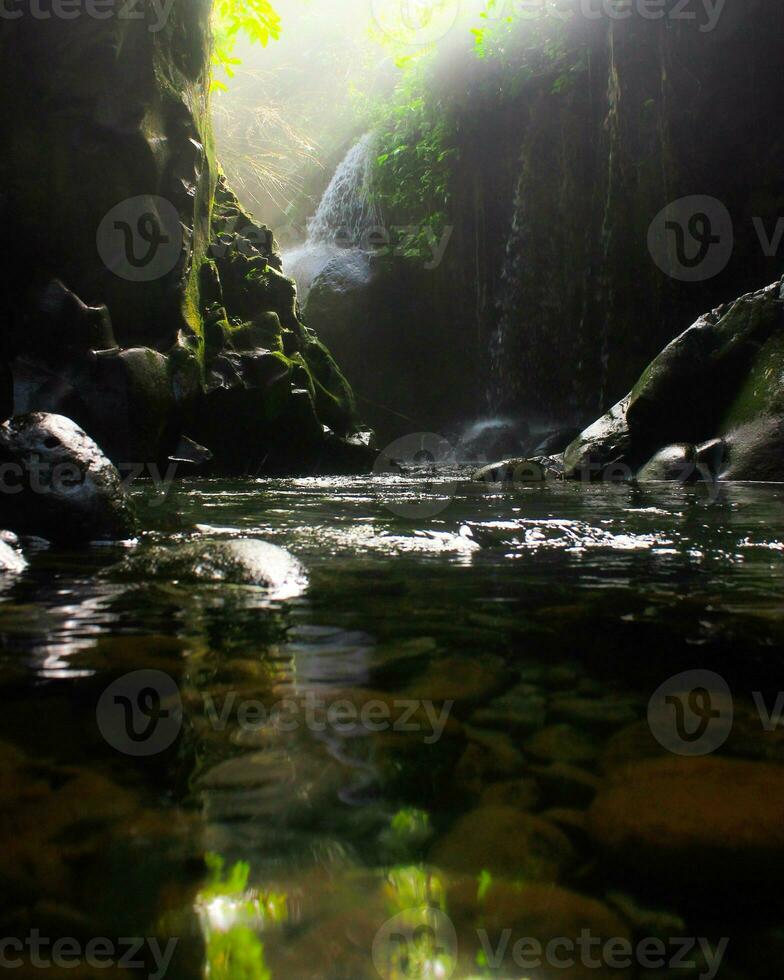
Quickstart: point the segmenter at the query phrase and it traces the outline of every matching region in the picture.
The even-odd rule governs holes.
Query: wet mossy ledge
[[[25,17],[3,23],[0,33],[0,77],[15,96],[0,103],[0,123],[9,140],[0,157],[1,211],[5,230],[0,259],[0,420],[39,411],[64,416],[78,424],[116,464],[182,464],[182,473],[287,474],[365,470],[371,464],[370,435],[362,428],[351,389],[326,347],[301,321],[295,284],[284,276],[272,233],[243,210],[221,174],[213,148],[209,115],[210,0],[176,4],[164,26],[120,17],[43,21]],[[142,233],[142,222],[166,239],[171,258],[153,275],[124,260],[112,232]]]

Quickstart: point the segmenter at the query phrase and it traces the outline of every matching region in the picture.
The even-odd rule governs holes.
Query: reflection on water
[[[0,830],[3,936],[96,937],[144,936],[179,940],[165,975],[175,977],[312,978],[523,976],[699,976],[779,976],[783,958],[777,881],[784,858],[778,803],[784,804],[784,744],[774,711],[783,621],[784,488],[732,486],[711,500],[700,489],[549,486],[504,491],[461,483],[450,473],[420,482],[401,477],[185,483],[169,501],[141,494],[151,529],[128,562],[127,549],[101,548],[77,554],[32,548],[29,568],[0,591]],[[96,705],[108,685],[142,669],[173,677],[182,703],[182,727],[172,746],[134,758],[115,751],[96,721]],[[733,693],[734,719],[712,755],[668,752],[648,723],[648,701],[666,679],[687,670],[708,670],[723,677]],[[306,567],[309,586],[283,601],[228,575],[149,572],[172,548],[256,538],[284,547]],[[575,940],[581,932],[634,944],[647,937],[700,936],[691,974],[637,962],[627,968],[521,964],[513,949],[496,943],[507,929],[515,939]],[[437,516],[415,521],[395,516],[396,504],[416,502],[422,492],[448,504]],[[702,699],[684,723],[686,748],[711,724],[712,702]],[[139,955],[154,974],[157,948],[147,944]],[[760,702],[773,712],[762,725]]]

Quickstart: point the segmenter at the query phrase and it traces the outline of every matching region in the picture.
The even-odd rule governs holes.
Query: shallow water
[[[751,723],[755,690],[774,704],[784,622],[784,487],[650,488],[551,485],[509,490],[465,484],[457,472],[416,479],[403,477],[185,482],[164,499],[151,487],[137,493],[149,531],[139,543],[68,553],[33,547],[28,570],[0,591],[0,741],[0,844],[4,901],[3,937],[73,937],[83,947],[96,936],[177,938],[168,977],[312,978],[637,975],[606,968],[497,969],[476,949],[475,930],[490,915],[479,900],[490,885],[542,883],[551,890],[544,933],[570,936],[565,894],[601,900],[632,936],[702,936],[712,949],[730,939],[718,976],[780,976],[780,899],[746,880],[742,848],[720,887],[694,888],[678,869],[657,879],[606,858],[583,824],[585,811],[613,765],[667,753],[650,734],[649,701],[661,683],[685,670],[706,669],[722,675],[735,699],[736,735],[716,747],[717,756],[784,762],[780,738]],[[120,580],[109,571],[130,552],[200,538],[262,538],[290,550],[307,568],[309,583],[300,596],[276,601],[254,586],[206,581]],[[510,810],[535,816],[557,831],[528,860],[505,823]],[[495,917],[515,928],[517,889],[499,894]],[[691,972],[670,967],[642,970],[640,976],[707,976],[704,954]],[[127,710],[137,739],[124,738],[118,720]],[[156,972],[155,956],[146,942],[143,975]],[[765,808],[757,798],[738,800],[738,807]],[[705,856],[694,852],[696,879]]]

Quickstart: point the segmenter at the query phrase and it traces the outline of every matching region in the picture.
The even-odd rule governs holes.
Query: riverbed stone
[[[538,690],[530,685],[521,684],[474,712],[470,720],[472,724],[482,727],[499,728],[506,731],[521,734],[530,734],[544,726],[547,714],[547,700]]]
[[[532,766],[529,772],[537,781],[544,799],[550,806],[563,807],[587,807],[593,800],[601,785],[600,779],[591,772],[570,764],[556,762],[546,766]]]
[[[457,929],[462,959],[468,969],[482,951],[499,951],[502,961],[494,967],[504,976],[529,976],[544,980],[611,980],[629,980],[632,970],[597,961],[596,944],[587,952],[594,957],[584,960],[578,941],[586,931],[592,940],[601,940],[601,946],[611,940],[630,943],[630,929],[615,912],[599,901],[558,886],[527,882],[517,887],[507,880],[493,881],[487,889],[479,892],[475,878],[451,881],[447,889],[448,912]],[[540,945],[539,956],[531,945],[531,941]],[[565,966],[563,960],[573,960],[571,965]]]
[[[120,474],[94,441],[69,418],[45,413],[33,413],[23,416],[15,416],[0,426],[0,460],[7,465],[5,484],[20,488],[4,495],[5,520],[14,532],[40,536],[56,542],[79,543],[102,539],[118,540],[132,536],[136,530],[136,522],[131,504],[123,488]]]
[[[446,834],[437,841],[431,849],[429,858],[432,863],[444,869],[472,874],[488,871],[495,875],[506,875],[513,879],[518,877],[530,881],[556,881],[573,860],[572,846],[565,834],[555,826],[540,818],[511,807],[497,806],[484,806],[471,811],[458,819]]]
[[[405,692],[405,696],[419,700],[429,700],[439,702],[454,701],[456,710],[464,706],[483,701],[493,695],[503,683],[505,673],[503,661],[497,657],[486,655],[473,657],[449,657],[433,660],[421,675],[412,681]]]
[[[537,760],[548,762],[574,763],[578,764],[589,762],[595,759],[599,752],[599,745],[591,735],[568,724],[563,723],[551,725],[542,729],[523,743],[524,750]]]
[[[481,796],[480,807],[494,807],[498,806],[509,807],[524,811],[534,810],[538,805],[541,797],[540,787],[536,780],[528,777],[514,779],[497,782],[486,787]]]
[[[623,728],[611,736],[604,745],[599,762],[601,772],[608,773],[633,763],[659,757],[667,753],[665,748],[656,740],[647,721],[641,720]]]
[[[607,858],[627,870],[650,879],[670,882],[690,891],[714,888],[733,889],[748,881],[759,887],[778,884],[780,864],[784,857],[784,766],[722,758],[666,758],[642,762],[614,772],[588,812],[588,832]]]
[[[553,720],[566,722],[596,730],[611,730],[633,722],[638,715],[637,706],[632,700],[619,697],[592,698],[564,695],[553,699],[550,703],[549,710]]]

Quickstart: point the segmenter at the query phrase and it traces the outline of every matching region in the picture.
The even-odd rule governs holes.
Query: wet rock
[[[778,886],[780,862],[784,859],[784,768],[777,765],[720,758],[676,758],[669,757],[628,766],[613,773],[588,813],[588,832],[607,858],[631,872],[694,892],[717,888],[730,890],[752,882],[755,887]]]
[[[19,547],[18,538],[12,532],[0,531],[0,574],[9,573],[17,573],[22,571],[27,567],[27,563]]]
[[[307,574],[300,562],[285,550],[267,542],[253,539],[238,540],[201,540],[168,547],[158,546],[147,549],[127,559],[109,572],[114,578],[138,580],[162,579],[168,582],[203,583],[217,582],[230,584],[259,586],[268,590],[274,598],[290,598],[301,594],[307,587]]]
[[[213,455],[211,451],[188,437],[182,436],[173,452],[169,457],[169,461],[181,465],[198,469],[211,461]]]
[[[677,443],[660,450],[638,471],[636,478],[638,482],[668,482],[687,483],[699,480],[717,479],[721,471],[727,445],[725,440],[716,438],[696,446],[688,443]]]
[[[642,720],[628,726],[613,734],[606,742],[601,754],[599,767],[602,772],[608,773],[634,763],[660,757],[666,754],[666,750],[655,738],[647,721]]]
[[[550,725],[538,732],[524,743],[523,749],[536,759],[549,762],[580,763],[592,761],[597,757],[599,750],[597,743],[591,736],[567,724]]]
[[[456,710],[460,711],[461,707],[486,700],[502,685],[504,677],[504,667],[502,659],[491,656],[468,657],[449,657],[432,661],[424,672],[409,685],[405,692],[405,696],[415,699],[437,701],[454,701]]]
[[[784,480],[784,415],[777,415],[758,419],[735,428],[726,435],[726,461],[721,473],[721,480],[745,480],[779,482]]]
[[[609,940],[631,942],[629,928],[616,913],[601,902],[557,886],[532,883],[516,886],[505,881],[493,882],[487,890],[480,894],[475,880],[461,880],[448,885],[447,902],[449,913],[457,928],[460,948],[469,975],[474,974],[477,955],[498,950],[502,961],[494,966],[500,976],[530,976],[547,980],[562,978],[566,980],[628,980],[632,970],[597,963],[598,956],[584,960],[580,954],[579,939],[586,934],[601,944],[593,946],[594,953]],[[563,955],[563,942],[570,943],[574,955]],[[560,943],[551,949],[555,955],[547,956],[550,942]],[[573,960],[570,966],[563,965],[565,959]],[[532,949],[532,942],[538,944],[538,949]]]
[[[677,443],[659,451],[637,472],[636,479],[640,482],[669,482],[686,483],[698,477],[697,468],[696,453],[694,445],[686,443]]]
[[[560,663],[547,668],[544,673],[543,684],[546,688],[553,690],[564,690],[579,682],[583,672],[581,666],[577,663]],[[574,612],[581,616],[585,613],[582,608],[569,607],[565,609],[561,606],[557,611],[556,616],[562,616]]]
[[[543,457],[509,459],[486,466],[475,472],[472,479],[476,482],[522,484],[542,483],[549,480],[560,479],[564,471],[560,459],[553,457]]]
[[[432,863],[445,869],[473,874],[486,870],[495,875],[506,875],[538,881],[555,881],[570,863],[573,857],[572,845],[562,831],[546,821],[511,807],[489,806],[476,809],[459,818],[446,835],[439,839],[431,849],[429,857]]]
[[[556,807],[576,807],[583,808],[590,805],[601,785],[599,778],[584,769],[563,763],[554,763],[548,766],[536,766],[531,768],[530,772],[536,779],[540,787],[542,796],[548,805]]]
[[[547,703],[545,697],[530,685],[522,684],[490,702],[487,706],[479,709],[471,716],[470,723],[482,727],[497,728],[518,734],[531,734],[544,726],[547,713]]]
[[[496,776],[505,776],[515,774],[523,769],[525,762],[524,757],[510,737],[504,733],[490,730],[485,730],[466,725],[465,730],[469,742],[480,746],[483,751],[486,772],[491,773]]]
[[[535,779],[529,778],[521,778],[490,784],[481,795],[480,807],[512,807],[516,809],[526,811],[535,809],[539,804],[541,796],[539,785]]]
[[[578,479],[586,481],[604,478],[606,474],[612,473],[613,464],[624,463],[633,444],[626,415],[630,399],[626,398],[614,406],[610,411],[588,428],[573,442],[566,448],[564,455],[564,476],[568,479]]]
[[[514,423],[502,420],[491,420],[474,424],[462,437],[458,446],[458,457],[465,461],[499,458],[521,452],[530,431],[525,423]]]
[[[5,466],[7,493],[2,496],[6,522],[14,531],[41,536],[55,542],[80,543],[102,539],[116,540],[126,538],[135,534],[136,524],[131,505],[124,491],[119,473],[93,441],[71,420],[62,416],[34,413],[26,416],[16,416],[0,426],[0,458]]]
[[[556,430],[551,433],[545,438],[541,440],[534,450],[534,455],[539,456],[562,456],[565,451],[574,440],[579,437],[581,430],[574,427],[568,427]]]
[[[587,698],[575,696],[563,696],[552,699],[549,706],[549,712],[553,719],[601,731],[620,727],[633,722],[638,715],[637,703],[626,699],[609,697],[601,698]]]
[[[697,445],[698,462],[714,473],[720,459],[716,438],[725,437],[730,460],[723,479],[781,479],[784,469],[780,462],[784,438],[778,419],[784,415],[784,394],[780,380],[784,358],[784,318],[780,282],[704,315],[666,347],[644,371],[631,393],[578,437],[565,451],[565,474],[568,479],[625,478],[641,467],[640,480],[683,480],[682,472],[694,461],[692,446]]]

